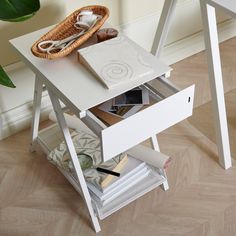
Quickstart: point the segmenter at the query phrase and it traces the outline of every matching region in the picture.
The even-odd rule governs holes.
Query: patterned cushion
[[[71,135],[78,158],[86,180],[87,181],[97,186],[101,186],[101,182],[106,178],[107,174],[97,171],[95,167],[100,167],[111,170],[114,169],[119,161],[127,155],[121,154],[107,161],[102,163],[101,151],[100,144],[100,140],[96,136],[86,133],[82,131],[74,131]],[[63,141],[59,146],[52,150],[48,157],[49,161],[56,165],[73,174],[75,174],[72,162],[67,149],[65,142]]]

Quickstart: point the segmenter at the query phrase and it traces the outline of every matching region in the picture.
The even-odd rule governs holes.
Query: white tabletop
[[[234,0],[204,0],[211,5],[213,5],[213,6],[218,8],[221,9],[229,14],[233,17],[235,18],[236,16],[236,1]]]
[[[62,100],[70,103],[80,111],[84,111],[116,96],[139,85],[151,80],[170,71],[169,67],[160,62],[155,57],[153,63],[154,63],[154,72],[137,80],[130,82],[126,84],[110,90],[103,86],[101,82],[89,71],[78,62],[76,51],[66,57],[53,60],[49,60],[36,57],[32,54],[30,49],[34,42],[38,40],[42,35],[49,31],[50,27],[48,27],[38,31],[10,40],[10,42],[17,50],[21,56],[23,61],[34,71],[36,75],[40,77],[47,86],[59,96]],[[146,51],[134,43],[134,46],[145,53]]]

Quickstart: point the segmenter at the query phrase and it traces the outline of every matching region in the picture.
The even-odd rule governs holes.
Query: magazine
[[[120,172],[125,166],[128,160],[126,152],[119,155],[103,163],[102,160],[100,142],[99,138],[93,135],[86,133],[82,131],[78,131],[71,134],[73,142],[81,168],[83,172],[86,182],[90,184],[103,191],[103,188],[107,187],[114,179],[119,177],[102,172],[98,171],[97,167],[118,172]],[[74,168],[65,143],[64,140],[60,145],[50,152],[48,159],[54,164],[75,175]]]

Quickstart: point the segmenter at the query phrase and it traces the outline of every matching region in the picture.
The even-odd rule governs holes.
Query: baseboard
[[[29,102],[22,105],[8,111],[1,113],[0,118],[0,140],[1,140],[14,134],[30,127],[32,118],[32,113],[33,107],[32,102]],[[42,98],[40,120],[43,121],[48,119],[48,115],[52,108],[50,100],[48,95],[46,93]]]
[[[161,57],[163,61],[169,65],[173,64],[184,59],[200,52],[204,50],[205,48],[203,33],[201,30],[200,32],[178,41],[166,46],[165,47],[162,53]],[[227,40],[236,36],[236,21],[233,19],[231,19],[219,24],[218,27],[219,42],[223,42]]]
[[[28,102],[12,109],[4,112],[0,114],[0,140],[18,132],[29,127],[31,123],[32,111],[32,102]],[[170,65],[184,59],[201,51],[204,50],[203,35],[202,31],[178,41],[170,44],[165,47],[162,53],[162,57],[163,61]],[[144,20],[143,18],[137,21],[119,27],[129,36],[134,36],[142,26],[145,30],[146,25],[152,25],[155,21],[157,15],[147,16]],[[232,20],[227,20],[219,25],[219,38],[221,42],[236,36],[236,21]],[[49,113],[52,108],[47,94],[44,94],[42,101],[41,116],[41,120],[47,119]],[[23,66],[20,62],[7,68],[7,71],[18,67],[18,65]],[[143,41],[139,41],[140,45],[145,45],[144,39],[138,39]]]
[[[205,48],[204,42],[203,31],[198,31],[200,32],[195,33],[184,38],[169,44],[165,46],[161,53],[161,57],[162,61],[169,65],[173,64],[188,57],[200,52],[204,50]],[[123,31],[129,37],[140,45],[147,50],[150,51],[154,36],[157,23],[156,21],[160,17],[159,13],[155,13],[157,14],[152,14],[141,18],[131,23],[129,23],[119,26],[119,29]],[[236,20],[230,19],[218,24],[218,29],[219,41],[222,42],[236,36]],[[142,33],[140,35],[140,29],[142,29]]]

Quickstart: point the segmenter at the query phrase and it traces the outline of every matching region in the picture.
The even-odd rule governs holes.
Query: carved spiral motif
[[[108,81],[114,82],[118,82],[122,80],[126,80],[131,78],[133,74],[133,71],[131,67],[127,64],[121,61],[114,61],[104,66],[101,71],[102,78]]]

